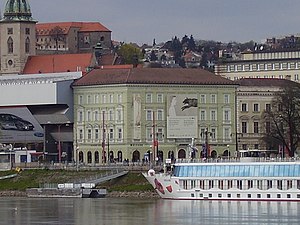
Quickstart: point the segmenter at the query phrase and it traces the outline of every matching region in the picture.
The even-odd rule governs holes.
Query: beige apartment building
[[[134,162],[140,162],[154,159],[162,162],[166,159],[176,159],[191,158],[191,149],[189,145],[193,142],[198,151],[194,158],[207,157],[234,156],[236,150],[235,95],[237,84],[227,79],[222,78],[204,70],[198,69],[133,68],[121,69],[103,69],[93,70],[73,84],[74,94],[74,114],[75,146],[77,158],[80,162],[91,165],[109,162],[120,162],[127,160]]]
[[[265,110],[271,110],[271,102],[275,96],[276,92],[280,91],[283,87],[290,85],[295,82],[283,79],[267,78],[244,78],[235,82],[240,85],[237,90],[236,96],[237,100],[236,104],[237,112],[236,118],[237,120],[237,146],[239,150],[255,150],[253,149],[262,150],[278,150],[278,146],[271,146],[266,143],[262,139],[266,132],[266,127],[262,119],[262,116]]]
[[[300,65],[300,50],[281,50],[267,51],[261,50],[263,51],[247,52],[243,52],[238,59],[232,59],[230,58],[222,59],[216,64],[215,69],[215,74],[227,78],[231,80],[236,80],[244,78],[271,78],[286,79],[294,81],[299,83]]]

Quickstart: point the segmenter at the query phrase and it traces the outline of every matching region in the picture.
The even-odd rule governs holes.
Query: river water
[[[222,202],[174,200],[153,200],[133,199],[111,198],[97,199],[65,198],[51,199],[45,198],[41,199],[27,198],[0,198],[0,224],[3,225],[149,225],[184,225],[193,224],[202,225],[231,224],[242,225],[253,224],[262,225],[277,224],[283,225],[300,224],[300,203],[272,202]]]

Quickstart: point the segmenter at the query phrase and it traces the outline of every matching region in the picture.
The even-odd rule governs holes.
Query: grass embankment
[[[51,183],[62,183],[75,182],[79,180],[87,179],[90,177],[94,177],[103,171],[79,171],[53,170],[47,170],[37,169],[35,170],[25,170],[20,172],[17,177],[9,179],[0,180],[0,191],[24,191],[28,188],[37,188],[40,184]],[[109,192],[114,191],[132,191],[137,192],[142,191],[150,191],[154,189],[151,186],[142,175],[141,173],[129,173],[124,176],[99,185],[99,188],[106,188]],[[6,171],[4,172],[0,172],[0,177],[16,173],[15,171]]]

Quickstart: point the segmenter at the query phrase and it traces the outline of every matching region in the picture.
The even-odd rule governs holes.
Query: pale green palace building
[[[162,162],[169,159],[234,156],[236,149],[236,139],[235,94],[237,86],[234,82],[200,69],[128,68],[122,69],[118,68],[112,69],[97,69],[93,70],[73,84],[74,94],[74,137],[75,161],[93,165],[115,162],[145,162],[154,160]],[[191,144],[198,149],[191,148]]]

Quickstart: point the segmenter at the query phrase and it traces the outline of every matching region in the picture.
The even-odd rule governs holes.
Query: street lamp
[[[58,162],[61,163],[62,153],[61,138],[61,127],[62,125],[69,126],[70,122],[71,121],[67,121],[67,122],[62,124],[58,124],[58,147],[57,145],[58,151]]]
[[[61,163],[61,125],[63,124],[59,124],[58,127],[58,147],[57,145],[58,151],[58,162]]]

